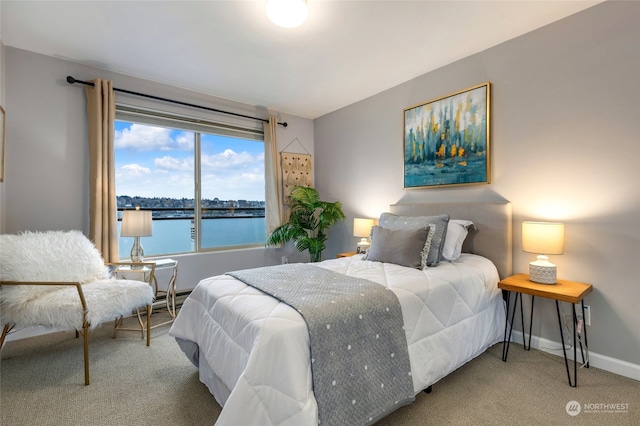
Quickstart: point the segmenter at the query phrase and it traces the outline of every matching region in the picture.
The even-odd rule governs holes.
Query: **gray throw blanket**
[[[289,264],[230,272],[227,274],[280,300],[296,309],[304,317],[309,330],[313,387],[318,407],[319,425],[361,425],[372,424],[401,406],[414,401],[413,384],[401,309],[395,294],[384,286],[370,281],[341,274],[310,264]]]

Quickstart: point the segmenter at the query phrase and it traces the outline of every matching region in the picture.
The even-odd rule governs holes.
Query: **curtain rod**
[[[127,90],[123,89],[113,88],[114,91],[133,95],[152,99],[186,106],[210,111],[255,120],[265,122],[269,122],[269,120],[231,112],[221,110],[174,100]],[[80,83],[81,84],[94,87],[94,83],[78,80],[71,76],[67,76],[66,81],[70,84]],[[277,124],[286,127],[289,125],[285,122],[281,123],[277,121]]]

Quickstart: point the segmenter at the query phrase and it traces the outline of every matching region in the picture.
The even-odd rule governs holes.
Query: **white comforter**
[[[312,388],[308,333],[305,321],[294,309],[227,275],[221,275],[202,280],[186,300],[170,331],[171,335],[197,344],[199,348],[198,364],[200,377],[223,408],[216,425],[317,425],[317,407]],[[397,296],[401,304],[409,351],[414,389],[417,394],[502,339],[505,315],[501,293],[497,287],[498,272],[489,259],[464,253],[458,262],[446,263],[422,271],[387,263],[364,261],[358,256],[324,261],[316,265],[338,272],[371,280],[390,288]]]

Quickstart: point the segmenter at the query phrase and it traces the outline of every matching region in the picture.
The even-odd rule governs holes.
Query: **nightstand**
[[[176,310],[176,285],[178,261],[171,259],[161,259],[153,261],[156,264],[154,276],[154,285],[156,298],[157,300],[159,295],[164,295],[164,302],[171,317],[175,319],[177,313]],[[164,279],[166,282],[166,290],[161,289],[158,282],[158,279]],[[161,299],[155,302],[153,306],[163,304]]]
[[[357,252],[346,252],[342,253],[339,253],[336,257],[338,258],[349,257],[353,256],[357,254]]]
[[[162,306],[166,306],[170,319],[161,323],[150,326],[151,329],[172,322],[175,318],[177,313],[176,304],[176,284],[178,261],[171,259],[161,259],[157,260],[148,260],[144,262],[156,265],[153,269],[147,266],[135,268],[128,265],[121,266],[114,270],[114,274],[118,277],[124,279],[136,279],[147,282],[154,287],[155,299],[151,306],[155,308]],[[143,333],[147,325],[143,323],[138,311],[138,322]],[[115,325],[116,330],[132,330],[122,327],[122,318]],[[166,287],[160,284],[161,280],[166,282]]]
[[[498,288],[509,292],[507,298],[507,317],[505,323],[505,333],[503,343],[503,361],[507,361],[509,346],[518,299],[520,298],[521,319],[523,326],[523,342],[525,350],[530,349],[533,314],[533,305],[536,296],[555,300],[561,339],[563,347],[564,358],[569,384],[572,388],[577,386],[577,359],[576,328],[578,324],[576,315],[575,304],[581,303],[582,317],[584,319],[584,297],[593,291],[593,285],[565,280],[557,280],[557,284],[541,284],[530,281],[527,274],[517,274],[499,281]],[[560,301],[572,303],[574,364],[574,378],[572,383],[564,340],[561,316],[559,306]],[[532,296],[532,300],[529,330],[529,341],[527,345],[521,294],[528,294]],[[515,292],[515,298],[511,318],[509,322],[510,303],[510,292]],[[586,325],[582,324],[586,349],[588,354]],[[583,364],[585,360],[581,341],[580,347]],[[588,359],[585,366],[589,367]]]

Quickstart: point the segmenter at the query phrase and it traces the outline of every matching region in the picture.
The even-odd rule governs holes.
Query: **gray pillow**
[[[430,225],[434,226],[434,232],[426,262],[426,266],[437,266],[441,260],[449,219],[449,214],[433,216],[400,216],[390,213],[382,213],[379,220],[379,226],[384,228],[397,230],[402,229],[407,230],[424,228]]]
[[[425,246],[429,233],[430,227],[410,230],[399,229],[397,230],[388,229],[378,226],[373,226],[371,236],[371,245],[368,251],[366,259],[372,261],[376,261],[396,264],[409,267],[421,269],[423,264],[421,254]]]

